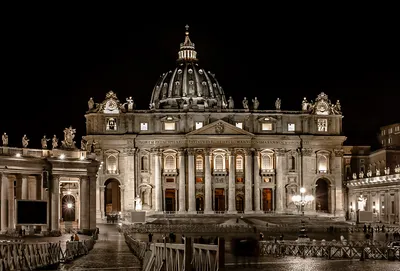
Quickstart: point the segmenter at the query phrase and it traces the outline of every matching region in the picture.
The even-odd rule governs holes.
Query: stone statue
[[[275,103],[276,110],[281,110],[281,102],[280,98],[277,98],[276,102]]]
[[[228,100],[228,109],[234,109],[234,101],[231,95]]]
[[[47,142],[51,139],[47,139],[45,134],[41,140],[42,149],[47,149],[48,145],[47,147]]]
[[[400,173],[400,165],[398,165],[400,164],[396,165],[394,170],[395,172],[396,173]]]
[[[71,125],[69,128],[65,128],[64,131],[64,139],[62,142],[62,147],[66,149],[76,148],[75,145],[74,136],[75,138],[76,129],[73,129]]]
[[[389,175],[390,173],[390,167],[385,167],[384,171],[386,175]]]
[[[94,106],[94,101],[92,97],[91,96],[88,102],[88,107],[89,111],[93,110]]]
[[[353,173],[352,176],[353,179],[357,179],[357,174],[355,173]]]
[[[58,146],[58,139],[55,134],[52,139],[52,149],[56,149]]]
[[[22,138],[22,144],[23,148],[27,148],[29,143],[29,139],[27,138],[26,133]]]
[[[91,145],[91,153],[94,153],[97,147],[97,143],[98,144],[94,139]]]
[[[376,176],[380,176],[380,169],[378,167],[376,170]]]
[[[81,143],[81,150],[83,151],[87,151],[87,142],[82,136]]]
[[[364,172],[362,170],[359,174],[359,178],[363,178],[364,176]]]
[[[248,109],[249,108],[248,105],[248,101],[246,97],[245,96],[242,102],[243,107],[244,109]]]
[[[308,106],[309,104],[306,98],[307,97],[304,97],[302,103],[302,111],[308,111]]]
[[[4,135],[3,133],[2,138],[3,146],[8,146],[8,136],[4,131]]]
[[[135,199],[135,210],[142,210],[142,201],[140,197],[139,196],[138,194]]]
[[[363,195],[360,195],[358,198],[358,210],[363,211],[365,211],[366,204],[367,198],[364,198]]]
[[[127,103],[128,107],[128,111],[133,111],[134,103],[132,98],[131,96],[128,98],[126,98]]]
[[[367,177],[372,177],[372,172],[370,168],[367,172]]]
[[[252,98],[253,105],[253,109],[256,110],[258,109],[259,105],[259,101],[256,96],[253,100]]]
[[[209,107],[208,98],[204,98],[204,108],[208,108]]]
[[[335,106],[337,111],[340,112],[341,112],[341,105],[339,100],[338,99]]]
[[[193,99],[191,96],[188,101],[188,108],[191,109],[193,105]]]

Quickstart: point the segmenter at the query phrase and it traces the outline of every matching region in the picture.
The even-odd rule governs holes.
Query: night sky
[[[138,109],[147,109],[154,85],[161,74],[174,69],[180,44],[184,39],[185,25],[190,24],[190,39],[195,43],[200,67],[215,74],[227,97],[233,96],[237,108],[245,95],[249,100],[257,96],[260,101],[260,109],[274,109],[274,102],[278,96],[282,101],[282,110],[300,110],[303,97],[313,101],[321,91],[325,92],[334,103],[338,98],[342,104],[344,133],[348,138],[345,145],[376,145],[379,127],[400,121],[400,53],[398,39],[398,31],[392,23],[387,21],[299,20],[288,22],[286,17],[276,21],[266,20],[251,21],[229,20],[211,21],[206,18],[165,21],[153,21],[127,20],[123,22],[104,18],[88,19],[57,19],[55,15],[51,20],[38,17],[4,30],[2,34],[2,99],[0,131],[9,133],[10,146],[21,147],[21,139],[24,133],[31,139],[29,147],[40,148],[40,138],[45,134],[50,138],[55,134],[62,140],[64,128],[71,125],[77,129],[77,144],[85,133],[85,114],[89,97],[93,97],[96,102],[102,102],[108,90],[113,90],[122,102],[129,96],[133,97]]]

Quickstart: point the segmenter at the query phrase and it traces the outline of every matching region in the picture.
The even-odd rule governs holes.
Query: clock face
[[[327,114],[328,112],[328,106],[325,102],[321,102],[317,105],[317,109],[318,113],[323,114]]]
[[[115,110],[117,107],[117,105],[115,101],[112,100],[108,102],[108,109],[111,110]]]

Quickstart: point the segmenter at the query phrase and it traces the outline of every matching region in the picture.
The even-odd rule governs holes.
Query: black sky
[[[325,92],[334,103],[338,98],[342,103],[344,133],[348,138],[345,144],[372,145],[377,143],[376,136],[380,126],[400,121],[400,81],[398,29],[393,23],[386,20],[345,20],[339,16],[328,20],[307,18],[308,20],[283,18],[274,21],[261,19],[245,20],[235,19],[208,20],[204,17],[175,20],[138,20],[114,21],[108,18],[58,18],[53,15],[51,19],[40,17],[31,17],[4,30],[2,36],[2,99],[0,132],[7,132],[10,137],[10,145],[20,147],[23,133],[31,139],[30,146],[40,148],[40,138],[45,134],[49,137],[55,134],[62,139],[64,128],[71,125],[77,129],[77,142],[85,132],[85,122],[84,115],[89,97],[93,97],[96,102],[101,102],[109,90],[116,92],[120,100],[132,95],[139,109],[147,109],[154,84],[162,73],[174,69],[179,45],[184,39],[185,24],[190,24],[190,39],[195,43],[201,67],[215,73],[227,96],[232,96],[238,106],[245,95],[250,99],[257,96],[260,101],[260,109],[273,109],[276,97],[281,98],[283,110],[300,110],[303,97],[314,100],[321,91]]]

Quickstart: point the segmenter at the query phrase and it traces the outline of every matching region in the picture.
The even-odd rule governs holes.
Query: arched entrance
[[[243,195],[237,195],[236,198],[236,211],[241,212],[245,211],[244,210],[244,199]]]
[[[62,199],[62,219],[64,222],[67,221],[75,221],[75,198],[71,195],[64,195]]]
[[[118,214],[121,210],[121,197],[120,184],[118,180],[114,179],[109,179],[105,182],[104,197],[104,201],[105,207],[104,205],[105,214],[108,215],[118,215]]]
[[[200,195],[196,197],[196,211],[204,211],[204,201],[203,196]]]
[[[317,212],[324,212],[329,213],[330,211],[329,205],[330,201],[329,196],[330,195],[329,190],[329,183],[330,182],[325,179],[318,179],[316,183],[315,203]]]

